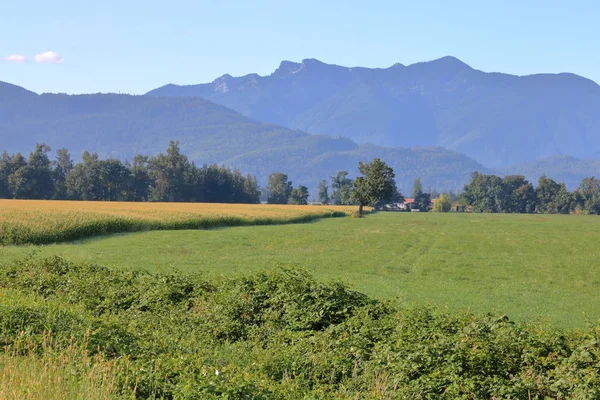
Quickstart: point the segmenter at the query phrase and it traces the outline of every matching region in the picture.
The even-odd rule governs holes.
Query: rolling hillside
[[[258,122],[239,113],[201,98],[163,98],[110,94],[77,95],[51,94],[38,95],[17,86],[0,83],[0,151],[29,152],[37,142],[45,142],[54,148],[67,147],[77,159],[84,150],[97,151],[100,156],[127,159],[138,153],[154,154],[165,150],[170,140],[179,140],[183,152],[197,163],[222,163],[256,175],[263,185],[271,172],[280,171],[288,173],[292,181],[315,189],[319,180],[331,176],[338,170],[345,169],[355,173],[358,161],[379,157],[387,161],[396,170],[399,186],[408,192],[415,177],[422,177],[424,184],[439,189],[458,189],[465,183],[473,170],[486,170],[483,166],[466,156],[437,147],[423,148],[384,148],[371,145],[359,145],[347,138],[309,134],[275,125]]]

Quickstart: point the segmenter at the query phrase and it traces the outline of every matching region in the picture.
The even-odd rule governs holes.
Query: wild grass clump
[[[231,226],[266,225],[309,222],[319,218],[342,217],[350,214],[350,208],[345,206],[310,206],[190,203],[135,203],[63,201],[0,200],[0,245],[44,244],[69,241],[113,233],[155,230],[207,229]]]
[[[233,399],[330,398],[351,399],[432,398],[526,398],[600,398],[600,326],[592,325],[583,330],[565,331],[542,326],[516,324],[504,315],[457,313],[438,308],[378,301],[353,291],[341,282],[321,283],[301,269],[283,267],[271,272],[208,281],[200,276],[171,273],[152,274],[140,271],[112,270],[92,265],[75,265],[57,257],[43,261],[26,260],[0,269],[0,342],[4,352],[0,359],[4,366],[1,390],[24,389],[23,382],[49,362],[48,373],[39,372],[37,387],[51,387],[68,398],[78,398],[71,393],[91,393],[83,398],[126,397],[180,399]]]
[[[94,400],[129,399],[135,398],[135,382],[128,380],[129,361],[125,358],[106,358],[100,351],[93,355],[87,351],[85,343],[81,344],[71,343],[65,346],[55,344],[50,332],[43,332],[43,342],[37,343],[22,331],[10,345],[6,345],[0,356],[0,398],[8,400],[86,399]]]

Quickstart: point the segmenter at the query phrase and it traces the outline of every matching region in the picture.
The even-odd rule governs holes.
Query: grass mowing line
[[[317,219],[348,216],[354,209],[350,207],[322,206],[255,205],[192,203],[121,203],[46,201],[0,200],[0,245],[46,244],[72,241],[106,234],[154,230],[208,229],[222,227],[284,224],[309,222]]]

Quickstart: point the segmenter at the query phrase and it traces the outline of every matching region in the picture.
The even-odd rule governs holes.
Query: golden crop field
[[[146,230],[195,229],[204,229],[227,226],[279,224],[284,223],[305,222],[319,218],[348,216],[356,207],[344,206],[312,206],[188,203],[148,203],[23,200],[0,200],[0,245],[17,244],[39,244],[74,240],[102,234]]]

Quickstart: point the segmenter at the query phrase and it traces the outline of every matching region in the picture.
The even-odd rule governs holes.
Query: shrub
[[[200,277],[175,272],[156,274],[132,270],[114,270],[92,265],[74,265],[57,257],[38,261],[30,259],[0,268],[0,343],[6,354],[0,362],[14,365],[52,359],[73,354],[74,347],[85,368],[57,369],[55,374],[65,374],[63,381],[80,385],[89,371],[108,365],[118,365],[110,379],[118,390],[110,396],[131,395],[133,387],[137,398],[232,398],[236,399],[311,398],[600,398],[600,325],[591,325],[584,330],[560,331],[548,326],[517,325],[504,315],[476,315],[419,305],[407,305],[370,299],[338,282],[320,283],[304,270],[286,266],[267,272],[207,282]],[[95,393],[103,393],[101,388],[93,386]],[[45,345],[51,336],[52,346]],[[32,343],[24,347],[18,343]]]

